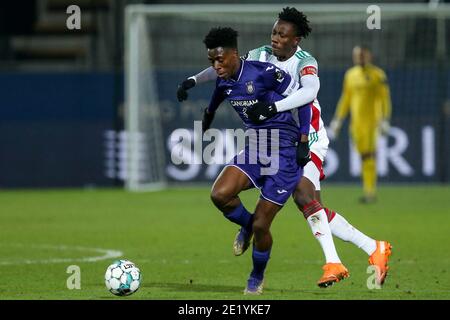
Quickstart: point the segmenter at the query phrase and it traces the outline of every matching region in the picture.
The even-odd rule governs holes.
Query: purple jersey
[[[259,101],[271,103],[278,101],[295,91],[299,89],[299,84],[288,74],[271,63],[255,61],[247,61],[241,60],[240,68],[237,75],[237,79],[217,79],[215,90],[208,108],[210,112],[214,112],[223,100],[227,99],[243,121],[246,129],[255,129],[259,135],[260,129],[266,129],[267,137],[273,144],[273,139],[271,136],[272,129],[278,129],[279,141],[279,147],[288,147],[296,145],[299,140],[300,133],[299,124],[305,124],[309,128],[311,112],[299,112],[300,117],[296,116],[290,111],[281,112],[261,123],[257,124],[253,123],[247,116],[246,111]]]

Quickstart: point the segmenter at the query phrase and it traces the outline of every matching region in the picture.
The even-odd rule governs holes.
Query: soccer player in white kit
[[[328,148],[329,140],[321,116],[321,109],[317,97],[320,86],[318,74],[318,65],[316,59],[299,46],[301,39],[306,37],[311,31],[307,17],[296,9],[287,7],[280,12],[272,30],[271,44],[249,51],[245,59],[269,62],[286,71],[301,84],[301,88],[284,99],[272,104],[258,103],[249,111],[249,116],[256,120],[270,118],[278,112],[289,110],[297,113],[297,107],[309,104],[312,112],[309,137],[309,144],[311,159],[304,167],[304,173],[293,194],[294,201],[310,225],[313,234],[320,244],[325,255],[326,263],[323,267],[324,272],[318,283],[318,287],[327,287],[347,277],[349,272],[341,262],[335,248],[332,235],[354,244],[366,252],[369,256],[369,264],[375,266],[377,284],[384,284],[388,269],[388,260],[391,253],[391,246],[389,242],[375,240],[362,233],[347,222],[341,215],[330,209],[322,207],[320,195],[320,181],[325,178],[322,167]],[[208,68],[196,75],[188,78],[179,86],[177,94],[179,102],[187,99],[187,90],[198,84],[216,79],[216,73],[212,68]],[[242,229],[237,235],[234,244],[234,255],[241,255],[249,246],[251,234],[245,234]]]

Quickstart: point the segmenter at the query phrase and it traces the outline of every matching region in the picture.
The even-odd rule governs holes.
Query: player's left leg
[[[340,214],[330,209],[325,208],[327,215],[331,231],[334,236],[346,242],[350,242],[368,254],[369,258],[369,264],[376,267],[377,283],[382,285],[384,282],[389,268],[388,263],[392,247],[388,241],[376,240],[363,233],[352,225]],[[316,199],[321,202],[320,190],[316,190]]]
[[[279,156],[279,165],[275,171],[270,171],[265,170],[265,175],[261,171],[262,183],[261,194],[255,210],[252,227],[254,235],[252,259],[253,261],[253,269],[248,280],[247,286],[244,292],[246,294],[261,294],[264,280],[264,272],[269,259],[272,246],[272,237],[270,231],[270,227],[275,216],[290,197],[296,186],[301,176],[302,172],[296,162],[296,148],[285,148]]]
[[[387,274],[388,266],[388,260],[391,253],[391,245],[386,241],[380,241],[372,239],[348,223],[346,219],[338,213],[330,209],[324,207],[332,234],[344,241],[352,243],[366,252],[369,256],[369,264],[373,265],[377,267],[377,281],[382,284]],[[315,199],[323,205],[320,192],[321,188],[321,180],[324,179],[322,164],[327,152],[328,146],[328,142],[325,137],[319,135],[319,140],[312,145],[311,149],[312,159],[316,166],[309,166],[304,173],[304,178],[308,178],[314,185],[315,189]],[[360,145],[361,141],[357,140],[353,143]]]
[[[273,241],[270,231],[270,227],[276,214],[283,206],[261,198],[258,202],[255,210],[253,224],[252,224],[254,236],[252,258],[253,264],[253,268],[248,279],[244,294],[253,294],[258,295],[262,293],[264,281],[264,273],[269,259]]]

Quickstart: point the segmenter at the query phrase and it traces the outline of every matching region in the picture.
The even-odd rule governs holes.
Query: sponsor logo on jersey
[[[248,107],[253,105],[257,103],[258,101],[258,99],[254,99],[252,100],[230,100],[230,104],[234,107]]]

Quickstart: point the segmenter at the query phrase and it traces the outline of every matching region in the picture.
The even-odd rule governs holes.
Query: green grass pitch
[[[250,299],[242,294],[251,266],[251,249],[239,258],[232,255],[232,242],[239,227],[227,221],[209,200],[209,187],[204,188],[174,189],[150,193],[131,193],[118,189],[22,191],[1,191],[0,196],[0,274],[0,299]],[[291,200],[276,217],[272,226],[274,242],[271,258],[266,273],[265,290],[260,299],[450,299],[450,259],[449,255],[450,213],[450,186],[380,186],[378,203],[369,205],[358,204],[357,199],[361,192],[358,186],[330,185],[323,190],[323,200],[327,206],[336,210],[358,229],[377,239],[388,240],[394,245],[390,273],[382,290],[368,290],[367,255],[353,245],[335,238],[335,243],[342,261],[350,271],[350,278],[324,290],[316,286],[324,260],[319,244],[313,237],[309,228]],[[114,259],[95,260],[108,252],[99,249],[124,252],[122,257],[135,262],[142,271],[143,283],[138,292],[128,297],[115,297],[106,290],[103,279],[106,268]],[[79,265],[81,272],[81,289],[67,290],[66,281],[71,274],[66,273],[68,265]],[[258,197],[258,191],[245,191],[241,198],[249,210],[253,209]]]

